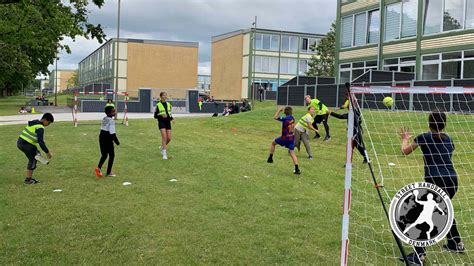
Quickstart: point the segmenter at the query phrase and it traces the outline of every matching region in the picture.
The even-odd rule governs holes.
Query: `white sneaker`
[[[49,160],[48,160],[42,156],[40,155],[42,154],[38,153],[37,154],[35,157],[35,159],[43,164],[47,165],[48,163],[49,165]]]
[[[168,159],[166,150],[162,150],[163,160],[167,160]]]

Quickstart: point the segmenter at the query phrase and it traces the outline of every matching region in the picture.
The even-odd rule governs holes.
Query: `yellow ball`
[[[383,104],[387,107],[389,108],[393,106],[394,101],[392,97],[385,97],[383,100]]]

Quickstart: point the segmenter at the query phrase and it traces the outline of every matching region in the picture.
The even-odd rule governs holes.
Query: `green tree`
[[[71,37],[74,41],[77,36],[82,36],[86,38],[96,38],[101,44],[106,37],[100,24],[95,25],[88,22],[88,11],[89,0],[4,0],[0,0],[0,89],[3,95],[14,93],[33,80],[36,75],[49,73],[47,67],[52,64],[59,50],[66,50],[67,54],[71,52],[70,48],[60,43],[66,37]],[[100,8],[105,0],[92,0],[93,4]]]
[[[78,72],[77,69],[67,81],[67,88],[71,88],[78,87]]]
[[[334,77],[335,52],[336,27],[335,23],[332,23],[330,31],[327,34],[316,46],[316,44],[311,47],[312,50],[317,52],[317,54],[313,55],[309,63],[308,62],[309,68],[305,75],[312,76],[317,76]]]

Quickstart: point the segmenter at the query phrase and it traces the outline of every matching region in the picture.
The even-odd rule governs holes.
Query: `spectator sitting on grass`
[[[228,103],[226,103],[222,114],[224,116],[228,116],[230,113],[230,109]]]
[[[20,113],[27,113],[27,111],[25,107],[23,106],[21,106],[19,111],[17,112]]]
[[[240,111],[243,112],[251,111],[251,106],[247,99],[243,99],[242,104],[241,108],[240,106]]]
[[[240,112],[238,103],[237,103],[234,101],[233,101],[231,106],[229,107],[230,111],[229,109],[230,114],[236,114]]]

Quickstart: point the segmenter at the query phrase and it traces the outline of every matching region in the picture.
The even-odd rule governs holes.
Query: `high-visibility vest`
[[[159,112],[158,111],[158,115],[162,115],[160,116],[166,115],[166,111],[164,106],[162,102],[160,101],[159,101],[156,106],[157,107]],[[167,106],[168,113],[171,118],[171,104],[168,102],[166,102]]]
[[[306,117],[311,117],[311,119],[310,123],[311,123],[315,120],[314,119],[311,115],[312,114],[308,113],[302,117],[298,122],[297,124],[304,128],[307,132],[309,129],[306,119],[308,118]]]
[[[327,113],[328,113],[328,107],[326,105],[322,104],[322,106],[321,110],[317,110],[317,115],[323,115]]]
[[[346,100],[342,106],[342,109],[348,109],[349,107],[349,100]]]
[[[108,103],[104,106],[106,107],[111,106],[115,108],[115,105],[112,103]]]
[[[37,124],[32,126],[27,126],[22,132],[19,137],[24,140],[33,145],[38,146],[38,138],[36,132],[37,129],[42,128],[44,129],[44,126],[41,124]]]
[[[323,103],[320,111],[319,107],[320,101],[318,99],[314,99],[312,100],[311,101],[310,106],[314,107],[316,112],[316,115],[320,115],[325,114],[328,112],[328,108]]]

